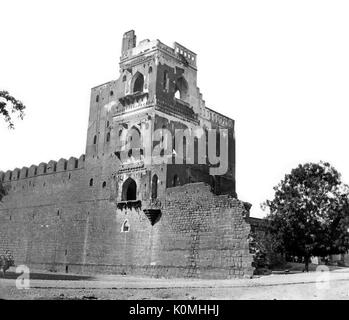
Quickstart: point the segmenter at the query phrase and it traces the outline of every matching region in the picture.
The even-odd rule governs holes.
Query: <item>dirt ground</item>
[[[249,279],[214,280],[182,279],[158,279],[130,276],[102,275],[94,277],[75,275],[44,273],[30,273],[30,288],[20,290],[16,288],[16,279],[18,275],[12,270],[6,274],[5,278],[0,279],[0,299],[7,299],[121,299],[135,299],[139,300],[156,299],[187,299],[191,300],[212,299],[334,299],[349,299],[349,268],[342,268],[330,271],[304,273],[300,272],[286,274],[273,274],[266,276],[260,276]]]

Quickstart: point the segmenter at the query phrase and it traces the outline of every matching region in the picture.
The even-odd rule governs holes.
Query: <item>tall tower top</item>
[[[188,49],[182,45],[174,41],[172,48],[158,40],[151,40],[147,39],[140,41],[137,45],[135,31],[131,30],[124,33],[122,44],[122,54],[120,60],[122,64],[139,56],[144,55],[148,56],[156,51],[160,51],[164,54],[170,56],[185,66],[189,66],[196,69],[196,53]]]
[[[136,38],[135,31],[133,30],[131,30],[124,33],[122,41],[122,56],[124,56],[126,55],[128,50],[133,48],[136,47]]]

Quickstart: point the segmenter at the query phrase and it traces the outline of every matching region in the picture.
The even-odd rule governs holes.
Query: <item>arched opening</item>
[[[151,198],[153,199],[157,199],[158,191],[158,176],[155,174],[152,179],[152,189]]]
[[[121,232],[129,232],[130,230],[130,226],[128,220],[126,219],[122,225]]]
[[[205,154],[206,158],[206,164],[208,164],[208,130],[209,129],[205,128],[205,136],[206,150]]]
[[[141,133],[139,129],[137,127],[133,126],[130,130],[128,130],[126,139],[127,141],[128,151],[128,155],[129,157],[133,156],[135,160],[141,159],[140,158],[140,153],[142,149],[141,137]]]
[[[188,96],[188,84],[184,77],[183,76],[179,78],[178,78],[176,82],[175,89],[175,98],[180,99],[184,101],[186,101]]]
[[[174,187],[179,185],[179,179],[177,174],[175,174],[173,178],[172,185]]]
[[[217,158],[221,153],[220,152],[220,134],[219,130],[216,130],[216,154]]]
[[[93,186],[93,182],[94,182],[92,178],[91,177],[89,184],[90,188],[91,187]]]
[[[109,142],[110,140],[110,132],[108,132],[106,137],[106,141]]]
[[[133,90],[132,91],[133,93],[138,92],[143,92],[144,81],[144,77],[141,73],[137,72],[134,76],[132,82],[133,85],[132,86]]]
[[[122,189],[122,201],[131,201],[136,200],[137,194],[137,187],[136,183],[132,178],[128,178],[123,184]]]
[[[194,137],[194,164],[198,164],[198,154],[199,142],[197,137]]]
[[[186,157],[187,153],[187,143],[185,135],[183,138],[183,150],[184,148],[183,153],[183,164],[186,164],[186,159],[187,161]]]
[[[97,136],[95,135],[93,140],[93,144],[96,145],[97,141]]]
[[[209,184],[211,188],[211,192],[215,193],[216,191],[216,181],[214,177],[210,175],[209,178]]]
[[[163,90],[168,91],[169,87],[169,81],[168,72],[166,69],[163,74]]]

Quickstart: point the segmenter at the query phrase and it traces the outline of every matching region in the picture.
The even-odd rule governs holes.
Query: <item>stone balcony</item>
[[[149,200],[143,201],[143,203],[142,208],[144,213],[150,221],[151,225],[155,225],[160,219],[162,215],[162,210],[161,212],[162,205],[161,201],[158,199],[151,199]]]
[[[156,102],[156,107],[157,109],[166,113],[174,115],[179,116],[187,120],[190,120],[196,123],[198,123],[198,115],[194,112],[189,103],[185,102],[182,100],[175,98],[174,103],[170,104],[164,101],[157,99]]]
[[[117,209],[122,210],[129,209],[133,209],[137,210],[141,209],[142,205],[142,201],[140,200],[130,200],[126,201],[121,201],[117,202]]]
[[[160,200],[156,199],[152,199],[150,200],[142,200],[144,201],[138,200],[118,201],[116,205],[118,210],[131,210],[133,209],[137,211],[142,210],[148,219],[152,226],[156,224],[160,219],[162,215],[162,211],[161,210],[162,204]]]
[[[124,163],[121,164],[119,168],[118,173],[124,173],[132,171],[139,170],[144,168],[144,162],[141,158],[141,160],[131,161]]]
[[[118,106],[116,111],[116,115],[118,115],[130,112],[139,109],[141,109],[148,106],[153,104],[153,102],[148,99],[148,93],[146,92],[136,92],[119,98],[120,105]]]

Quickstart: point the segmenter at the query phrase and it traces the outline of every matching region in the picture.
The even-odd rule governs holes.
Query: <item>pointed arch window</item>
[[[139,72],[137,72],[134,76],[132,80],[132,91],[133,93],[138,92],[143,92],[144,82],[144,76]]]
[[[158,193],[158,176],[155,174],[152,179],[152,191],[151,196],[152,200],[157,199]]]
[[[168,72],[166,69],[163,74],[163,90],[168,91],[169,89],[169,79]]]
[[[172,185],[174,187],[179,185],[180,183],[179,184],[179,179],[177,174],[175,174],[173,178]]]

